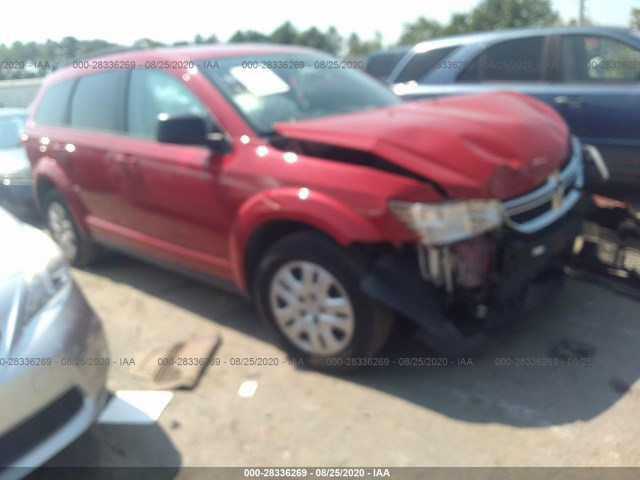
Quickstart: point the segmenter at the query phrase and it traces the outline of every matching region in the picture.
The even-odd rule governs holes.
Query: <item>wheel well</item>
[[[253,284],[252,280],[255,272],[261,259],[270,246],[279,240],[294,233],[307,230],[315,230],[311,227],[301,222],[289,221],[275,221],[261,226],[250,236],[245,249],[244,271],[247,289],[251,295],[253,292]]]
[[[260,227],[252,234],[247,243],[245,250],[244,272],[248,293],[253,296],[253,278],[260,262],[266,251],[276,242],[281,239],[290,235],[304,231],[314,232],[325,237],[331,241],[335,242],[334,239],[323,232],[302,222],[290,221],[274,221]],[[379,253],[389,248],[389,245],[377,244],[371,244],[355,243],[348,246],[349,256],[360,268],[364,269],[369,262]]]
[[[37,188],[37,196],[39,209],[42,211],[44,207],[43,202],[50,191],[57,189],[56,185],[50,180],[46,178],[43,178],[38,181]]]

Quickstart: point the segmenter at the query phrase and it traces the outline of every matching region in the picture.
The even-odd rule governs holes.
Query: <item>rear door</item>
[[[559,66],[554,64],[548,36],[540,35],[519,38],[492,43],[473,43],[462,46],[452,52],[441,48],[441,52],[449,55],[429,66],[429,69],[416,86],[405,83],[398,83],[394,88],[395,92],[408,99],[425,98],[444,95],[467,94],[498,90],[516,90],[539,98],[544,101],[550,101],[548,83],[558,77]]]
[[[561,79],[552,86],[553,94],[549,101],[567,121],[576,135],[584,142],[596,145],[603,155],[616,181],[640,181],[640,50],[619,40],[599,35],[572,34],[555,37],[561,70]]]
[[[69,127],[65,132],[64,137],[51,139],[51,144],[56,160],[63,166],[71,183],[71,188],[80,198],[87,211],[89,224],[92,218],[101,218],[111,222],[121,222],[126,215],[126,206],[120,202],[117,193],[117,179],[110,173],[108,155],[113,146],[123,134],[123,114],[122,105],[126,74],[121,71],[108,71],[81,77],[74,85],[69,112]]]

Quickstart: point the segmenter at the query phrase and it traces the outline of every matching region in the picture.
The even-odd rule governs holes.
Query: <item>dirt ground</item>
[[[176,476],[184,466],[385,466],[640,466],[640,424],[637,420],[640,407],[640,303],[594,285],[570,278],[560,296],[518,322],[516,330],[493,343],[470,363],[449,362],[447,366],[401,366],[405,359],[428,356],[424,348],[414,339],[410,329],[399,326],[381,357],[388,357],[395,365],[370,368],[346,377],[330,376],[287,364],[286,356],[274,347],[250,304],[235,296],[115,253],[94,267],[73,274],[104,323],[111,348],[112,365],[108,387],[113,391],[145,388],[130,366],[117,364],[119,358],[136,358],[149,347],[168,345],[178,340],[220,334],[223,342],[216,353],[222,364],[208,367],[194,390],[177,392],[155,425],[97,425],[49,465],[150,466],[174,467]],[[231,366],[231,358],[270,357],[279,359],[278,366]],[[591,360],[545,366],[551,357],[573,352],[590,355]],[[249,379],[258,383],[253,397],[239,396],[239,386]]]

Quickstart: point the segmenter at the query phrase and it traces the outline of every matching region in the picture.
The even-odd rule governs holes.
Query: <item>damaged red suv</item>
[[[407,318],[420,327],[429,346],[442,354],[463,351],[477,345],[494,325],[512,320],[519,311],[539,302],[562,277],[562,268],[581,224],[583,169],[581,147],[560,117],[548,106],[517,93],[496,93],[405,103],[351,64],[311,49],[277,46],[236,45],[129,51],[78,61],[50,75],[43,84],[23,137],[33,169],[35,194],[52,233],[73,265],[83,266],[95,258],[100,246],[117,249],[250,295],[286,351],[316,368],[366,366],[388,338],[395,315]]]

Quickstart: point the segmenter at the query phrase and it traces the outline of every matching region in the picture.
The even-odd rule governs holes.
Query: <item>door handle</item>
[[[118,153],[111,157],[114,162],[118,164],[132,167],[137,165],[138,161],[136,157],[132,155],[129,155]]]
[[[556,96],[554,99],[554,103],[559,106],[567,106],[573,108],[581,108],[585,102],[584,98],[580,97],[576,97],[572,98],[567,96]]]

